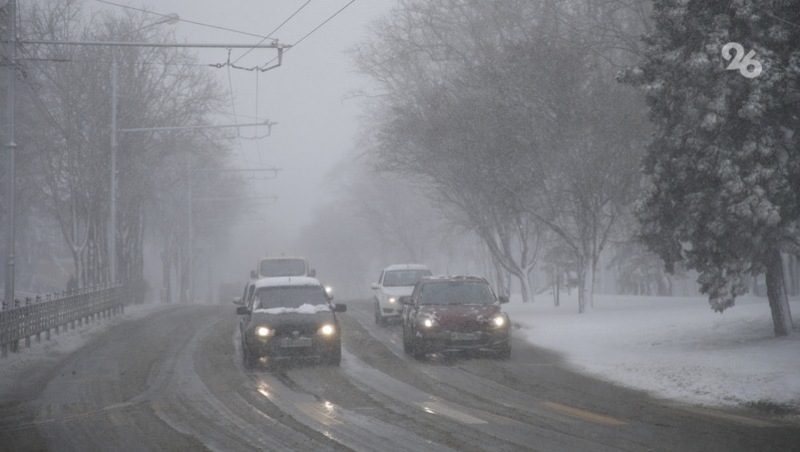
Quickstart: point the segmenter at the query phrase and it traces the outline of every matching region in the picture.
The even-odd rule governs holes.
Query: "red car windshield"
[[[434,282],[426,283],[420,287],[420,304],[429,305],[487,305],[495,302],[495,296],[487,284],[480,282],[450,281]]]

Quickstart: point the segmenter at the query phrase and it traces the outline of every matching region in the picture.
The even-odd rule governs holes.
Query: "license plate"
[[[281,347],[291,348],[298,347],[309,347],[313,344],[311,338],[305,337],[301,337],[297,338],[283,338],[280,343]]]
[[[451,340],[456,341],[473,341],[479,339],[479,335],[476,333],[460,333],[454,332],[452,333],[451,334]]]

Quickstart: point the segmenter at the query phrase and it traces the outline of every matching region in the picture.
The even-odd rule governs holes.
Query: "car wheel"
[[[330,356],[327,360],[327,364],[331,366],[339,366],[341,362],[341,353],[339,352]]]
[[[503,360],[505,359],[509,359],[511,355],[511,346],[510,342],[503,346],[498,349],[495,354],[495,358]]]
[[[380,305],[376,301],[375,306],[375,323],[378,325],[382,325],[384,324],[382,314],[381,316],[380,309]]]
[[[411,354],[412,352],[412,346],[410,341],[409,341],[405,325],[404,324],[403,331],[403,349],[406,354]]]
[[[418,360],[422,360],[426,355],[426,351],[423,346],[421,342],[413,338],[410,342],[411,348],[411,352],[414,358]]]
[[[243,344],[242,352],[244,368],[248,369],[252,369],[256,367],[257,361],[257,357],[254,357],[249,351],[247,347]]]

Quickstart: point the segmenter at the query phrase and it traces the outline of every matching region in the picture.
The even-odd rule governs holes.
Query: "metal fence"
[[[60,333],[68,328],[72,329],[90,321],[110,316],[124,311],[124,301],[125,290],[119,286],[111,287],[95,287],[75,290],[58,294],[49,294],[45,296],[30,297],[23,300],[16,300],[12,303],[3,300],[0,312],[0,356],[6,357],[9,351],[18,353],[20,341],[24,340],[26,347],[30,347],[32,337],[40,343],[43,332],[46,340],[51,339],[51,332]]]

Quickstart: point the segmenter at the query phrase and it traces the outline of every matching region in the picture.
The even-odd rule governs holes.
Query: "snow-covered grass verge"
[[[583,314],[577,314],[577,301],[574,292],[572,296],[562,296],[561,307],[553,307],[552,296],[540,295],[534,303],[526,304],[514,300],[504,308],[519,327],[514,333],[536,345],[560,352],[571,365],[577,369],[610,381],[649,392],[655,396],[703,405],[720,406],[744,405],[800,412],[800,301],[792,300],[791,305],[795,326],[795,334],[786,338],[774,338],[769,307],[765,299],[753,297],[738,298],[735,306],[721,314],[711,311],[705,297],[655,297],[596,295],[594,308]]]
[[[33,337],[30,348],[25,348],[24,341],[20,341],[19,353],[9,353],[6,358],[0,358],[0,397],[10,388],[32,369],[36,366],[52,364],[62,357],[79,349],[93,338],[121,323],[141,318],[172,305],[150,303],[138,305],[126,306],[124,314],[117,315],[78,326],[73,331],[69,329],[58,334],[51,332],[51,340],[46,341],[43,333],[41,343],[37,343]]]

